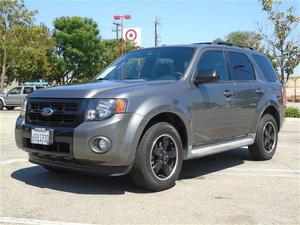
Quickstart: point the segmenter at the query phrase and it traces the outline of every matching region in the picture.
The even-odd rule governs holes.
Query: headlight
[[[24,117],[25,117],[27,105],[27,99],[23,100],[21,107],[20,115]]]
[[[93,100],[89,100],[87,109],[85,117],[86,121],[97,121],[105,119],[110,117],[118,113],[124,113],[126,112],[127,104],[127,100],[125,99],[91,99]]]

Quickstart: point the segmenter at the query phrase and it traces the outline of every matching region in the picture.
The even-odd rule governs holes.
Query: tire
[[[181,170],[183,159],[182,142],[178,132],[171,124],[164,122],[159,122],[148,129],[143,136],[138,146],[136,153],[133,167],[130,173],[130,175],[135,183],[142,188],[152,191],[160,191],[168,189],[174,186]]]
[[[2,100],[0,100],[0,110],[3,110],[4,106],[4,104]]]
[[[6,106],[5,108],[8,110],[12,110],[16,107],[12,106]]]
[[[266,114],[260,119],[259,124],[257,129],[255,143],[252,145],[248,147],[250,153],[254,159],[259,160],[268,160],[272,159],[272,158],[275,153],[277,147],[278,137],[278,127],[276,122],[273,116],[269,114]]]

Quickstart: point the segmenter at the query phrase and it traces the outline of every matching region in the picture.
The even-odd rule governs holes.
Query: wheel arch
[[[5,101],[3,97],[0,97],[0,99],[3,103],[5,107]]]
[[[183,120],[180,116],[173,112],[161,112],[157,114],[150,119],[144,128],[140,136],[139,141],[139,143],[141,139],[146,131],[153,125],[160,122],[166,122],[174,126],[178,132],[181,138],[182,144],[183,144],[183,148],[185,151],[188,147],[188,133],[187,128]]]
[[[140,122],[136,132],[135,133],[135,139],[134,144],[135,148],[134,155],[131,155],[130,159],[133,159],[136,152],[137,147],[141,140],[145,132],[154,124],[160,122],[167,122],[174,126],[178,132],[182,140],[183,145],[184,157],[184,159],[187,154],[188,146],[189,146],[192,138],[191,135],[191,129],[190,124],[191,120],[190,116],[179,110],[172,107],[172,109],[168,108],[164,108],[164,110],[158,109],[153,110],[145,117]]]
[[[279,109],[275,106],[273,104],[269,104],[262,112],[260,116],[260,120],[265,114],[269,114],[273,116],[276,122],[278,128],[278,132],[280,130],[281,126],[281,122]]]

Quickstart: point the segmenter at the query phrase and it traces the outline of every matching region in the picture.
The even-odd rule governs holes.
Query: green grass
[[[290,107],[286,107],[285,112],[285,117],[287,117],[300,118],[300,109],[297,109],[299,108],[288,106]]]

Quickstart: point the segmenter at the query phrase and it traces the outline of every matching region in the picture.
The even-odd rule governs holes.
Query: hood
[[[115,81],[109,81],[101,80],[103,81],[98,81],[90,83],[75,85],[62,86],[50,88],[41,89],[37,90],[30,95],[30,97],[35,98],[98,98],[111,97],[114,92],[118,94],[122,93],[122,90],[129,91],[131,88],[135,90],[139,89],[141,90],[147,88],[160,86],[166,84],[173,83],[176,81],[151,81],[137,80]],[[109,96],[104,95],[107,93]]]

